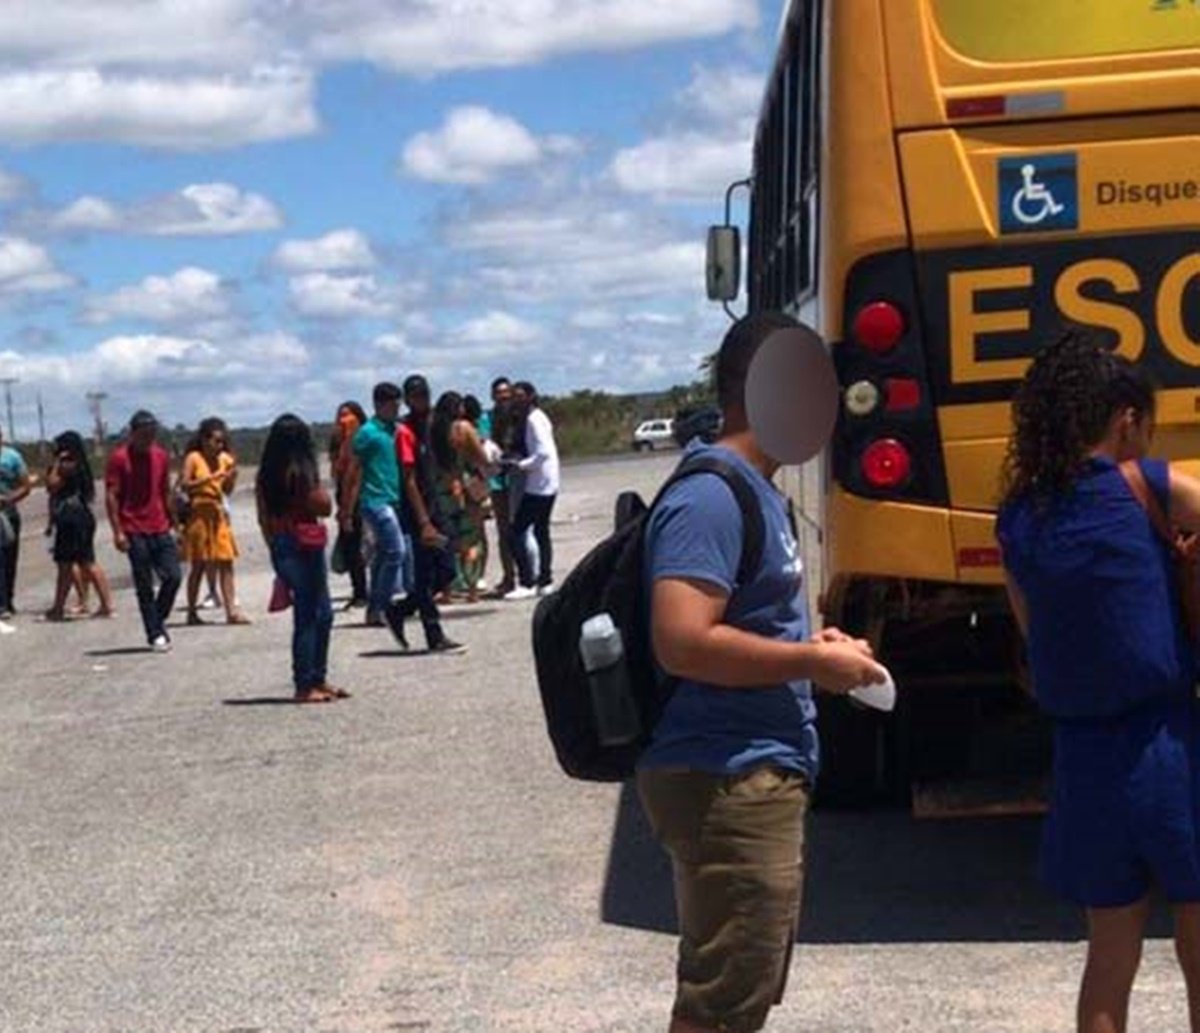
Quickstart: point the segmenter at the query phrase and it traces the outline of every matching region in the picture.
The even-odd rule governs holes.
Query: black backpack
[[[761,566],[765,543],[765,522],[754,490],[732,463],[700,455],[683,461],[659,492],[649,508],[635,493],[626,492],[617,500],[615,533],[594,548],[571,572],[555,593],[540,600],[533,617],[533,646],[538,682],[548,729],[560,765],[570,777],[593,781],[621,781],[633,774],[638,759],[674,690],[676,680],[659,675],[650,643],[649,606],[644,583],[644,538],[650,512],[671,486],[686,478],[703,472],[720,476],[733,492],[742,514],[743,544],[737,578],[739,587],[753,578]],[[600,743],[587,676],[580,653],[579,642],[583,622],[600,613],[609,613],[623,638],[624,660],[641,719],[642,736],[636,741],[620,746],[605,746]]]

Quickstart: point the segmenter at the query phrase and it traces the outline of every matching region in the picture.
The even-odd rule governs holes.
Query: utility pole
[[[46,458],[47,444],[45,425],[45,415],[42,394],[40,390],[37,393],[37,407],[39,432],[38,447],[40,459],[44,462]]]
[[[19,378],[13,377],[0,378],[0,382],[4,387],[7,416],[8,434],[11,443],[16,441],[13,413],[12,385],[19,383]]]
[[[102,407],[103,402],[108,396],[106,392],[88,392],[86,396],[89,404],[89,408],[93,416],[95,425],[95,453],[98,460],[103,458],[106,435],[106,428],[103,420]]]

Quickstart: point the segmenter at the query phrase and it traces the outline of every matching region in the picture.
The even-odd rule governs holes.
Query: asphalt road
[[[448,612],[448,628],[471,647],[462,657],[398,656],[385,632],[361,627],[359,614],[339,614],[331,673],[356,696],[328,707],[289,706],[289,618],[265,616],[270,575],[243,496],[236,508],[243,552],[238,586],[254,627],[179,629],[171,656],[146,655],[131,593],[121,589],[117,621],[50,625],[22,616],[18,634],[0,638],[0,1031],[22,1033],[379,1033],[399,1031],[663,1031],[671,997],[674,947],[668,872],[627,789],[571,783],[557,772],[542,726],[527,641],[531,604],[487,604]],[[1075,985],[1083,955],[1078,916],[1044,897],[1034,878],[1037,824],[1025,819],[921,825],[899,813],[815,815],[811,823],[805,918],[788,998],[769,1028],[854,1033],[903,1030],[1038,1033],[1072,1028]],[[616,492],[630,485],[649,492],[670,468],[671,456],[570,468],[554,531],[562,569],[605,532]],[[1186,1028],[1183,992],[1167,940],[1151,943],[1134,1001],[1133,1029],[1163,1033]],[[28,613],[49,603],[49,565],[34,539],[18,591]],[[129,584],[104,535],[104,561]]]

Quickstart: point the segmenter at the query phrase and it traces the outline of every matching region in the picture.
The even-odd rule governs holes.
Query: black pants
[[[492,511],[495,521],[503,578],[499,587],[508,590],[515,585],[515,567],[511,544],[511,496],[507,488],[491,492]]]
[[[352,601],[366,603],[369,597],[368,592],[366,564],[363,555],[363,525],[361,513],[356,512],[350,529],[340,531],[346,571],[351,581],[352,591]]]
[[[512,522],[511,537],[511,547],[518,569],[520,582],[523,587],[548,586],[552,583],[552,546],[550,532],[550,519],[557,497],[525,494],[522,498]],[[531,527],[533,530],[539,553],[539,570],[535,579],[531,557],[526,545],[526,535]]]
[[[148,642],[152,643],[161,636],[167,636],[165,624],[172,610],[181,581],[179,555],[174,537],[168,533],[151,535],[129,534],[129,558],[139,606]],[[156,577],[158,582],[157,595],[154,588]]]
[[[0,614],[15,610],[15,585],[20,546],[21,520],[18,510],[13,506],[4,511],[12,527],[14,534],[14,541],[0,550]]]
[[[397,605],[403,619],[419,614],[428,646],[432,647],[442,641],[445,637],[440,620],[440,612],[433,597],[450,583],[446,578],[448,563],[451,581],[453,577],[453,559],[446,550],[433,549],[421,544],[415,537],[410,539],[413,550],[413,586],[406,599]]]

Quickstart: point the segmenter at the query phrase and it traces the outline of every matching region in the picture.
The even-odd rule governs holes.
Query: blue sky
[[[18,438],[36,436],[36,395],[44,397],[49,432],[87,424],[85,393],[106,390],[110,425],[147,404],[167,423],[191,424],[213,412],[240,424],[262,424],[284,409],[325,420],[341,399],[366,397],[374,381],[424,371],[436,388],[482,392],[496,373],[532,379],[543,391],[651,389],[693,379],[698,359],[717,343],[726,318],[703,297],[703,230],[720,215],[725,184],[748,171],[753,124],[783,5],[777,0],[40,0],[36,21],[11,4],[0,10],[0,376],[14,376]]]

